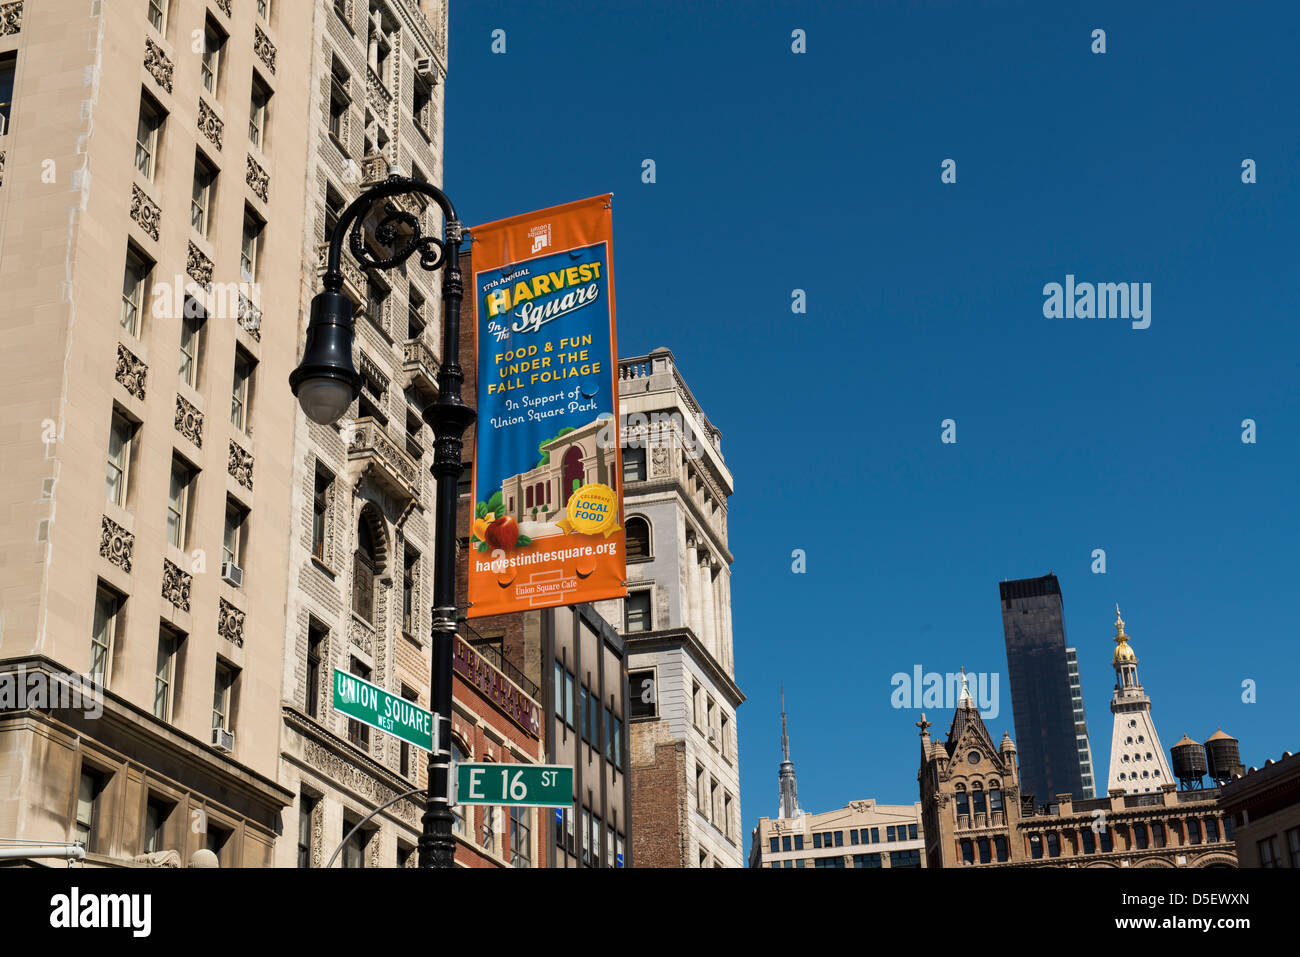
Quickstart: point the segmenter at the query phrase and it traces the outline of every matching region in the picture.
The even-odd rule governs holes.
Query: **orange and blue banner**
[[[471,228],[477,405],[468,583],[469,618],[626,596],[626,562],[623,523],[610,194]]]

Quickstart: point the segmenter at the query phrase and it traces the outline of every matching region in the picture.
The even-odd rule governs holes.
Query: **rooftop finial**
[[[969,703],[968,706],[973,706],[973,701],[970,694],[967,682],[967,677],[963,666],[961,669],[961,689],[957,704],[958,709],[963,707],[963,702]]]

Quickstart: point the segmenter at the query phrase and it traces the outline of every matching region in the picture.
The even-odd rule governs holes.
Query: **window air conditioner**
[[[223,561],[221,568],[221,578],[228,583],[237,588],[242,587],[243,572],[241,568],[232,562]]]
[[[420,78],[430,82],[436,82],[437,78],[437,71],[435,58],[430,57],[424,58],[417,58],[415,62],[415,72]]]
[[[220,727],[214,727],[212,730],[212,745],[221,752],[229,753],[233,751],[234,736],[232,732]]]

